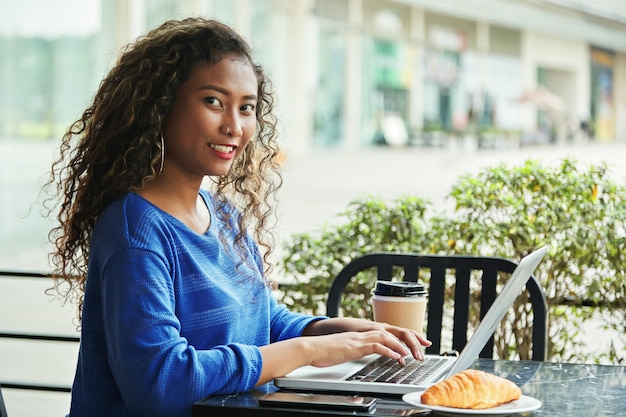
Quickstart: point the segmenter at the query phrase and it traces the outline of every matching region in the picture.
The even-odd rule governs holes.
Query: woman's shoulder
[[[139,195],[131,192],[121,196],[109,204],[101,214],[98,219],[94,233],[101,235],[115,235],[126,240],[134,240],[138,239],[148,241],[161,231],[170,227],[171,222],[167,218],[169,215]]]
[[[153,216],[161,211],[154,205],[136,193],[130,192],[119,197],[113,201],[104,209],[99,218],[99,220],[105,220],[110,219],[116,221],[124,219],[127,220],[140,219],[148,215]]]

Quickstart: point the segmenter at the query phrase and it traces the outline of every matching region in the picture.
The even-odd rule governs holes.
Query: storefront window
[[[384,113],[396,113],[406,120],[408,117],[407,113],[408,109],[408,79],[404,45],[396,42],[380,41],[374,41],[374,54],[373,56],[375,81],[377,90],[380,92],[383,100],[382,104]]]
[[[593,48],[591,54],[591,107],[590,111],[592,120],[591,129],[592,133],[592,137],[602,140],[610,140],[615,138],[615,118],[613,94],[614,87],[613,82],[614,63],[615,59],[613,53],[595,48]]]
[[[411,83],[411,63],[408,52],[408,46],[403,43],[388,41],[364,36],[363,60],[363,90],[364,104],[363,113],[366,117],[363,122],[366,143],[385,144],[390,140],[394,142],[406,140],[409,105],[409,90]],[[397,132],[403,138],[386,138],[383,127],[386,118],[393,118],[394,126],[406,132]]]
[[[376,40],[366,34],[363,34],[362,61],[362,89],[361,93],[362,97],[361,119],[362,133],[362,143],[366,145],[383,142],[382,134],[380,128],[380,119],[384,113],[384,99],[377,87],[376,71],[372,67],[370,59],[374,55]]]
[[[453,119],[456,119],[455,113],[467,111],[454,104],[458,102],[459,89],[458,86],[460,67],[460,55],[458,52],[434,49],[428,49],[425,58],[425,88],[424,101],[425,111],[424,125],[426,129],[449,131],[454,129]]]
[[[15,139],[56,139],[76,115],[76,111],[87,102],[97,83],[96,62],[93,55],[98,46],[98,35],[101,25],[100,0],[48,2],[44,0],[36,1],[12,2],[11,7],[4,7],[0,16],[0,112],[0,140]],[[53,12],[56,19],[48,19]]]
[[[342,32],[328,28],[320,28],[318,53],[319,59],[319,68],[317,88],[315,92],[314,109],[314,143],[316,147],[330,147],[337,146],[342,140],[344,128],[344,84],[346,52],[346,43],[345,36]]]

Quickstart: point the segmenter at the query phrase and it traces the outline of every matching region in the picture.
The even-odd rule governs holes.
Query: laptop
[[[308,366],[298,368],[285,376],[274,379],[274,386],[284,389],[336,392],[352,392],[385,395],[399,395],[422,390],[442,380],[470,367],[490,338],[508,310],[522,290],[549,248],[545,246],[523,258],[469,340],[459,356],[426,355],[425,361],[416,361],[411,357],[407,359],[407,365],[403,366],[395,361],[377,354],[369,355],[361,359],[323,368]]]

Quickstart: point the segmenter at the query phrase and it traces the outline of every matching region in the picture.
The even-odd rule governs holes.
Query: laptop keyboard
[[[372,362],[353,375],[346,379],[349,381],[374,382],[398,383],[414,385],[418,385],[422,383],[426,380],[442,366],[446,363],[445,359],[437,358],[426,358],[423,362],[410,357],[406,357],[406,365],[401,365],[395,360],[382,356]]]

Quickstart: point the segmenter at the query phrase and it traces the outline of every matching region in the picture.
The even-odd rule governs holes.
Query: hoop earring
[[[248,149],[245,149],[240,158],[241,158],[241,161],[240,166],[244,169],[247,163],[248,157]]]
[[[162,172],[164,163],[165,151],[165,146],[164,139],[162,134],[161,132],[160,139],[160,152],[161,156],[160,161],[160,165],[158,174],[159,176]]]

